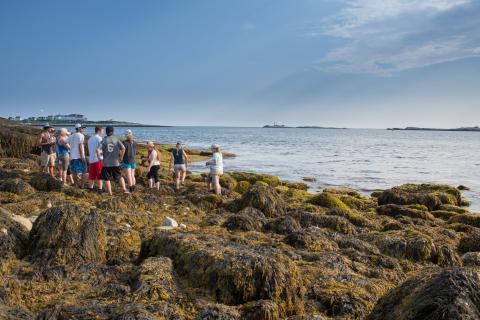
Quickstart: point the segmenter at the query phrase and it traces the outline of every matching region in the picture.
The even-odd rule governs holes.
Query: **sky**
[[[120,0],[30,0],[0,0],[0,116],[36,116],[71,113],[85,114],[91,120],[115,119],[149,124],[178,125],[259,126],[275,122],[288,125],[310,125],[367,128],[418,126],[443,128],[480,125],[480,0]]]

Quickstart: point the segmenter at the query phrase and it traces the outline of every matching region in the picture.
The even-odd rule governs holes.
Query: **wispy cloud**
[[[471,57],[480,57],[480,4],[475,0],[350,0],[345,2],[345,7],[337,15],[327,18],[316,28],[311,28],[303,35],[308,36],[328,36],[345,39],[347,43],[331,51],[314,63],[319,70],[337,73],[364,73],[387,74],[407,69],[414,68]]]

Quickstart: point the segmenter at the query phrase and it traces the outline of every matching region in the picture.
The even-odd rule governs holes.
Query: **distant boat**
[[[274,122],[274,124],[272,125],[266,125],[262,127],[264,128],[291,128],[293,127],[289,127],[284,125],[280,125]]]

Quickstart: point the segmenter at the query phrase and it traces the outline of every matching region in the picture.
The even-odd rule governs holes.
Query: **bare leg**
[[[180,171],[176,171],[175,174],[176,190],[178,191],[180,188],[180,177],[181,173]]]
[[[214,185],[216,194],[219,195],[221,195],[220,177],[219,175],[214,175],[213,178]]]
[[[112,193],[111,183],[108,179],[107,181],[106,179],[105,184],[107,191],[111,197]]]
[[[121,177],[119,181],[122,189],[124,193],[129,193],[127,189],[126,188],[125,181],[123,177]]]
[[[103,189],[103,180],[98,180],[98,189],[101,190]]]
[[[136,185],[135,170],[136,169],[131,169],[131,175],[132,185]]]
[[[156,189],[159,190],[160,186],[160,182],[156,182],[155,185],[156,185]]]
[[[182,175],[181,182],[183,184],[186,178],[186,171],[182,171],[182,174],[181,177]]]
[[[149,188],[153,188],[153,179],[151,178],[148,180],[149,184]]]

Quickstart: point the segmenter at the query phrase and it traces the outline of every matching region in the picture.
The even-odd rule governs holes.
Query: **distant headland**
[[[276,123],[272,124],[274,125],[264,125],[263,128],[290,128],[309,129],[348,129],[346,128],[331,127],[313,126],[294,126],[296,127],[290,126],[280,125]]]
[[[396,128],[389,128],[386,130],[399,131],[451,131],[472,132],[480,132],[480,128],[477,126],[473,127],[465,127],[448,129],[438,128],[426,128],[416,127]]]
[[[106,126],[110,125],[115,126],[142,127],[171,127],[164,125],[149,125],[131,122],[124,121],[108,120],[102,120],[96,121],[88,120],[84,115],[78,114],[71,114],[63,115],[57,114],[59,115],[51,115],[47,116],[33,117],[23,118],[19,116],[13,117],[9,117],[8,120],[15,121],[24,124],[34,126],[41,126],[48,122],[50,125],[61,126],[72,126],[78,123],[85,125],[95,126],[96,125]]]

